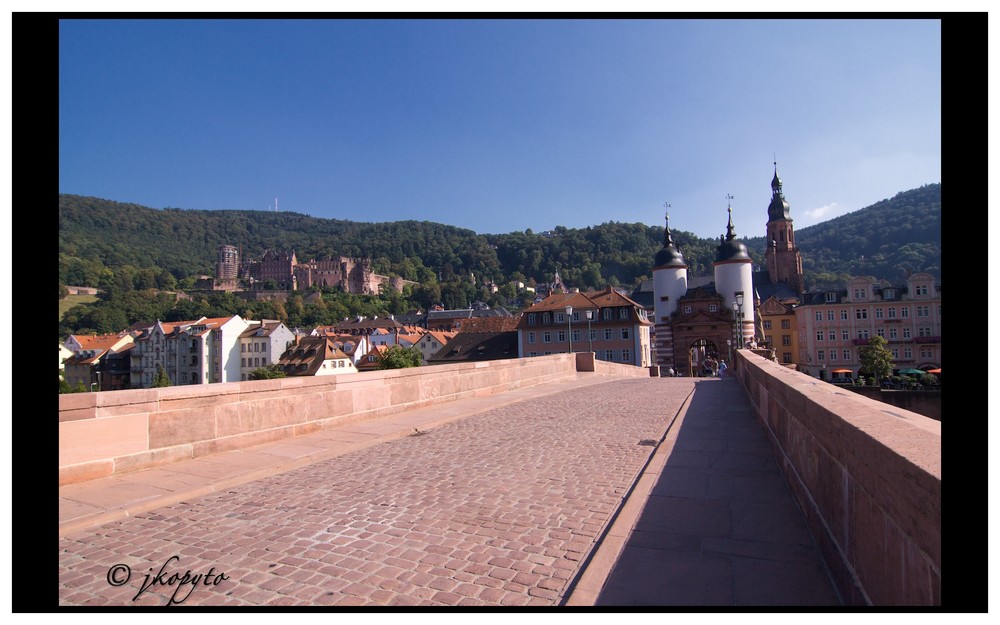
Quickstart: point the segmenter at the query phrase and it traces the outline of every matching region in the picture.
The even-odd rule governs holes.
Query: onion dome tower
[[[716,292],[722,297],[724,306],[742,314],[742,319],[738,322],[739,332],[742,338],[737,341],[742,345],[754,336],[755,317],[754,310],[752,272],[752,261],[745,244],[737,240],[732,220],[731,204],[728,208],[729,216],[726,235],[720,238],[720,244],[717,249],[716,259],[713,264],[714,270]]]
[[[669,227],[669,214],[667,214],[663,246],[656,254],[652,270],[654,298],[654,327],[656,364],[660,366],[672,366],[674,362],[671,316],[677,309],[679,299],[687,293],[687,265],[680,250],[674,242]]]
[[[804,290],[801,254],[794,241],[794,230],[789,212],[790,206],[783,196],[782,184],[777,172],[775,160],[773,178],[771,182],[772,196],[768,209],[768,221],[766,225],[766,241],[765,262],[771,284],[786,283],[794,293],[801,295]]]

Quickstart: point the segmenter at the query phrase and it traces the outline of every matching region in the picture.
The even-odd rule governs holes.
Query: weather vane
[[[734,196],[728,193],[726,197],[728,201],[729,199],[728,205],[728,207],[731,211],[731,200],[734,199]]]
[[[666,218],[669,219],[669,209],[671,206],[672,205],[668,202],[665,202],[664,205],[663,205],[666,210]]]

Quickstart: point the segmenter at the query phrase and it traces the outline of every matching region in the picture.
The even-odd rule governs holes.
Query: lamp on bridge
[[[569,353],[573,353],[572,347],[571,324],[573,308],[570,304],[565,307],[565,312],[567,317],[568,327],[568,333],[567,337],[569,342]]]
[[[588,323],[588,339],[589,351],[593,353],[592,343],[591,322],[593,315],[593,310],[589,309],[585,311],[585,315]]]
[[[737,327],[737,334],[736,338],[737,342],[737,349],[742,349],[744,345],[743,328],[743,305],[744,295],[743,291],[737,291],[733,293],[735,297],[734,308],[734,316]]]

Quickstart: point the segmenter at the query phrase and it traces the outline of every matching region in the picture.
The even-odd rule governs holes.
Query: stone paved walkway
[[[840,606],[840,601],[804,519],[779,468],[763,431],[735,380],[702,380],[683,414],[674,423],[600,549],[605,550],[621,536],[620,544],[613,549],[614,567],[596,574],[598,592],[573,594],[571,605],[583,600],[597,606]]]
[[[631,378],[584,386],[504,406],[276,475],[67,535],[60,540],[60,605],[160,606],[174,600],[190,606],[327,605],[516,605],[549,606],[560,604],[589,554],[697,382],[691,379]],[[206,575],[195,584],[183,583],[185,573]]]

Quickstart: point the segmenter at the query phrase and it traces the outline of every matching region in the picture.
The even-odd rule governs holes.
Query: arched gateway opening
[[[702,338],[691,344],[688,351],[688,360],[687,375],[694,377],[712,377],[717,375],[720,359],[725,359],[729,360],[716,343],[710,340]]]

